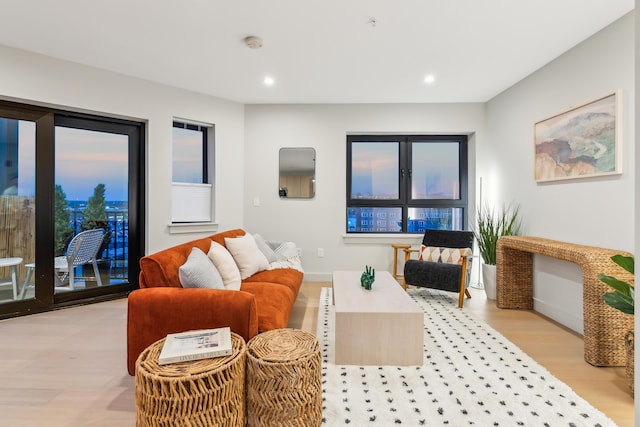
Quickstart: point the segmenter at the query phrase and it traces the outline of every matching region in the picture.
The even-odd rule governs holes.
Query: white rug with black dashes
[[[443,292],[426,289],[412,289],[408,291],[425,313],[425,349],[423,365],[406,367],[384,366],[343,366],[334,364],[334,317],[330,288],[322,288],[318,322],[318,336],[322,344],[323,406],[323,426],[360,425],[383,426],[399,425],[418,426],[553,426],[616,426],[612,420],[577,395],[568,387],[495,330],[466,311],[457,309],[457,300]]]

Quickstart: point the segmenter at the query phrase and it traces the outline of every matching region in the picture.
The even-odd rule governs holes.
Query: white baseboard
[[[584,334],[583,319],[576,316],[566,311],[562,310],[562,308],[552,305],[547,302],[534,298],[534,310],[548,317],[574,331],[582,335]]]
[[[304,274],[304,278],[303,280],[307,282],[331,282],[332,280],[332,273],[313,273],[305,272]]]

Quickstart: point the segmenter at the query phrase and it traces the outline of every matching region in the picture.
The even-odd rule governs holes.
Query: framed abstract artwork
[[[534,173],[536,182],[540,182],[571,179],[617,174],[621,174],[621,155],[620,108],[621,102],[619,93],[613,93],[603,97],[535,123],[534,128],[534,142],[535,154]]]

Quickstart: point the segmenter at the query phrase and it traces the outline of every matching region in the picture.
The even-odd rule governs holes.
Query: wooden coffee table
[[[360,285],[361,271],[335,271],[333,275],[333,297],[335,308],[335,363],[339,365],[394,365],[398,366],[423,365],[423,343],[424,313],[388,271],[376,271],[376,278],[370,291],[364,290]]]

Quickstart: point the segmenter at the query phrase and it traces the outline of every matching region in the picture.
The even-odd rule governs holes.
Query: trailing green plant
[[[611,276],[600,273],[597,278],[615,290],[603,295],[604,302],[610,306],[627,314],[634,314],[634,287],[629,283]],[[631,256],[615,255],[611,257],[612,261],[629,273],[634,274],[634,258]]]
[[[519,217],[520,206],[516,204],[511,204],[498,210],[487,207],[478,209],[476,221],[477,226],[473,230],[483,261],[487,264],[492,265],[496,265],[496,252],[498,239],[502,236],[515,235],[520,234],[521,228],[521,221]]]

